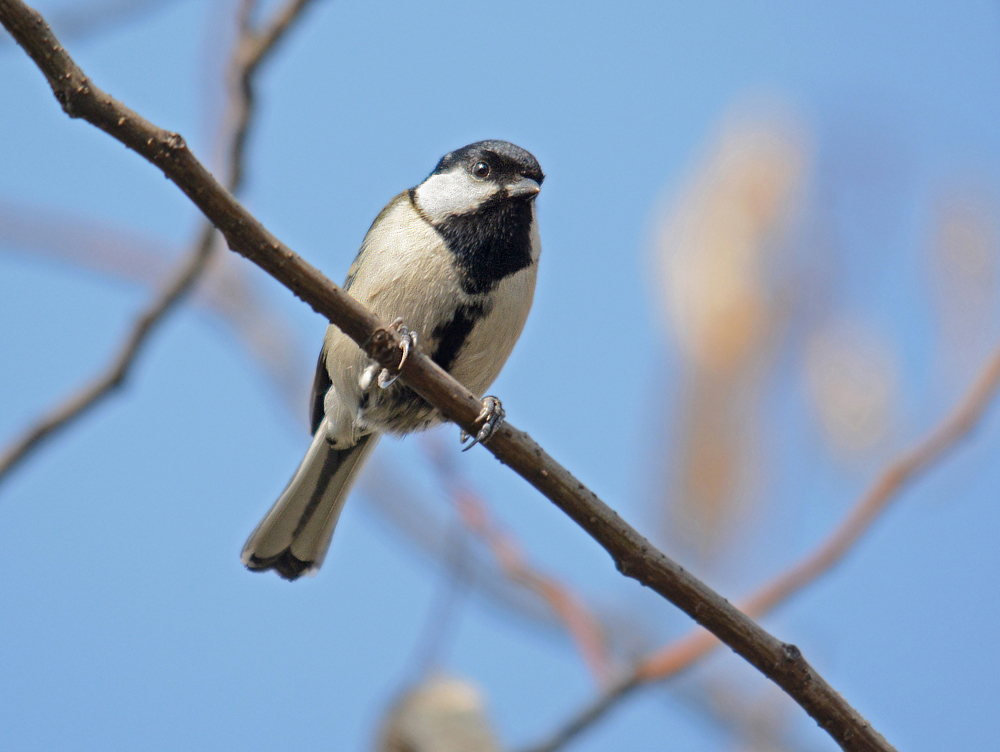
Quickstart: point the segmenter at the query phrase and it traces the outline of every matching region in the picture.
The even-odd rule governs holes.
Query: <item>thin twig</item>
[[[603,717],[642,685],[633,674],[621,678],[574,715],[571,719],[559,728],[543,742],[529,748],[524,752],[553,752],[563,747]]]
[[[253,73],[258,65],[272,52],[295,22],[302,17],[302,13],[309,4],[316,0],[289,0],[284,6],[277,11],[268,26],[262,31],[252,37],[247,64],[248,70]]]
[[[703,679],[690,686],[679,688],[672,693],[672,697],[680,702],[685,710],[700,716],[718,730],[731,737],[733,749],[751,752],[810,752],[816,745],[786,738],[791,736],[787,703],[782,695],[771,688],[764,692],[749,692],[737,682]]]
[[[891,462],[851,509],[840,526],[813,551],[739,604],[739,609],[752,618],[761,617],[827,572],[843,558],[908,484],[940,462],[960,444],[982,420],[1000,388],[1000,346],[998,346],[968,391],[952,411],[918,443]],[[601,718],[627,695],[642,685],[672,677],[688,668],[720,644],[710,632],[698,629],[687,636],[643,658],[632,672],[577,713],[547,740],[530,748],[529,752],[555,752]]]
[[[144,345],[160,323],[190,292],[206,268],[216,243],[215,229],[210,222],[204,220],[191,249],[148,306],[139,316],[111,363],[100,376],[48,412],[0,455],[0,482],[49,437],[70,425],[124,385]],[[291,0],[279,11],[264,31],[257,33],[248,26],[254,0],[244,0],[240,7],[239,38],[231,58],[231,72],[234,82],[230,89],[227,121],[231,146],[225,181],[231,191],[237,191],[242,186],[247,137],[253,116],[253,74],[279,41],[310,0]]]
[[[0,251],[27,252],[28,257],[52,259],[114,279],[139,285],[145,290],[155,291],[176,262],[169,249],[156,239],[92,220],[77,217],[54,208],[7,202],[0,198]],[[260,292],[255,269],[228,256],[206,270],[193,291],[190,303],[209,313],[230,329],[238,342],[262,370],[292,417],[305,425],[307,417],[302,409],[308,394],[308,363],[314,356],[310,349],[308,356],[288,317]]]
[[[250,24],[257,0],[242,0],[238,13],[237,22],[240,36],[232,58],[231,69],[233,95],[229,99],[230,113],[227,120],[235,124],[230,141],[229,178],[227,185],[231,193],[236,193],[243,183],[246,145],[251,125],[255,99],[253,81],[259,67],[274,51],[296,21],[302,17],[303,12],[314,0],[289,0],[278,10],[265,28],[257,33]]]
[[[420,636],[416,642],[418,647],[415,653],[415,683],[441,671],[445,656],[458,623],[461,609],[468,593],[468,586],[472,579],[467,569],[469,559],[465,532],[457,524],[453,524],[449,532],[447,548],[444,553],[446,569],[439,586],[440,590],[430,607]]]
[[[455,527],[451,518],[444,515],[439,507],[418,491],[410,479],[399,475],[393,463],[377,453],[370,461],[369,470],[360,476],[358,489],[367,504],[401,536],[401,541],[442,569],[445,576],[461,576],[465,587],[478,589],[486,597],[528,626],[549,633],[559,627],[547,606],[499,572],[491,555],[471,539],[463,540],[462,569],[457,571],[452,564]]]
[[[158,166],[202,211],[223,234],[231,248],[263,268],[359,344],[381,366],[397,371],[401,352],[399,334],[282,243],[242,206],[193,155],[180,135],[159,128],[102,91],[80,69],[49,30],[42,17],[19,0],[0,0],[0,20],[39,67],[68,116],[84,118]],[[525,434],[506,422],[489,441],[486,448],[544,494],[610,553],[618,569],[674,603],[785,690],[846,750],[893,750],[890,744],[813,669],[794,645],[782,643],[657,549]],[[404,382],[466,431],[475,431],[482,404],[472,393],[419,351],[410,354],[400,376]]]
[[[603,631],[598,620],[582,601],[568,586],[534,568],[528,561],[515,540],[493,521],[487,504],[460,475],[450,457],[440,442],[428,443],[429,455],[458,512],[462,524],[473,534],[484,542],[496,560],[501,570],[510,580],[527,589],[545,601],[571,638],[598,685],[606,687],[612,674],[612,664]]]

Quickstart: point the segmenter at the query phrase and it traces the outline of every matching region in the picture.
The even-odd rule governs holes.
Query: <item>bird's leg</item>
[[[495,434],[502,424],[505,417],[505,412],[499,399],[493,396],[486,396],[482,401],[482,410],[476,419],[476,424],[483,424],[474,438],[463,430],[459,441],[464,444],[471,437],[471,442],[461,450],[466,452],[478,443],[485,443]]]
[[[387,368],[384,368],[379,372],[377,380],[378,386],[382,389],[386,389],[395,382],[411,350],[417,348],[417,333],[411,330],[403,324],[403,318],[396,318],[388,327],[394,329],[399,333],[401,337],[400,347],[402,351],[402,355],[395,374],[391,374]]]

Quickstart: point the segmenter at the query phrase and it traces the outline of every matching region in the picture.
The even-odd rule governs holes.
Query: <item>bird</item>
[[[422,183],[396,195],[374,219],[348,272],[343,289],[397,329],[402,337],[402,362],[415,347],[481,398],[504,366],[524,328],[533,300],[541,246],[535,202],[545,176],[536,158],[528,151],[504,140],[483,140],[445,154]],[[286,580],[317,572],[328,550],[338,518],[357,475],[383,434],[399,436],[429,428],[446,420],[440,412],[371,359],[346,335],[332,323],[327,331],[317,365],[311,393],[312,444],[283,492],[249,537],[241,553],[242,563],[252,571],[273,570]],[[486,396],[478,423],[481,427],[469,446],[490,440],[505,416],[498,398]]]
[[[392,706],[383,722],[376,748],[377,752],[499,752],[500,747],[488,717],[483,694],[476,686],[461,678],[444,675],[430,675],[415,686],[408,688]]]

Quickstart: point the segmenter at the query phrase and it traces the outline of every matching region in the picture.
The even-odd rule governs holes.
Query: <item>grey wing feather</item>
[[[325,416],[325,409],[324,405],[325,397],[332,384],[329,372],[326,366],[326,349],[325,344],[320,353],[311,390],[310,403],[311,407],[310,424],[311,432],[315,435]]]

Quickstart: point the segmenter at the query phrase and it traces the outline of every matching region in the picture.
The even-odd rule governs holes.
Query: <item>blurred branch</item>
[[[72,117],[82,117],[159,167],[201,210],[224,235],[230,247],[268,272],[358,343],[378,364],[397,372],[401,351],[399,334],[268,232],[195,158],[180,135],[159,128],[102,91],[79,68],[51,32],[41,16],[18,0],[0,0],[0,20],[40,68],[65,112]],[[797,647],[778,640],[657,549],[526,435],[506,422],[489,442],[487,449],[541,491],[610,553],[619,571],[658,592],[710,630],[795,699],[845,750],[889,750],[893,749],[806,661]],[[476,430],[481,401],[418,350],[407,358],[401,377],[405,383],[467,431]]]
[[[597,619],[577,596],[566,586],[532,567],[513,538],[503,532],[491,518],[489,506],[461,477],[440,441],[426,444],[434,467],[446,487],[464,526],[474,535],[484,541],[506,576],[511,580],[539,596],[547,603],[573,641],[598,684],[606,685],[611,676],[612,666],[602,628]]]
[[[177,0],[81,0],[77,5],[63,8],[55,11],[51,14],[51,23],[64,39],[80,39],[101,32],[107,31],[136,20],[146,14],[174,4]],[[12,40],[0,36],[0,51],[7,47],[13,47]]]
[[[698,681],[695,686],[673,693],[688,709],[699,714],[731,738],[735,748],[744,752],[806,752],[811,749],[800,745],[788,739],[790,728],[787,698],[771,686],[765,687],[763,691],[716,679]]]
[[[51,259],[119,281],[154,289],[175,261],[173,250],[153,238],[89,219],[75,216],[50,207],[42,208],[0,200],[0,250],[23,251],[26,258]],[[259,288],[258,280],[248,274],[249,267],[230,255],[215,256],[192,293],[192,302],[226,326],[239,344],[262,370],[292,416],[304,425],[307,418],[303,409],[309,390],[310,359],[286,312],[273,305]]]
[[[393,533],[400,536],[400,541],[442,568],[446,576],[464,578],[461,585],[476,588],[505,615],[520,619],[525,626],[556,634],[559,627],[548,608],[534,595],[515,585],[500,572],[491,554],[470,535],[463,535],[461,568],[454,567],[454,552],[457,546],[454,536],[456,529],[453,521],[437,504],[433,504],[416,490],[408,478],[400,475],[395,463],[377,452],[359,479],[358,487],[367,506],[377,513],[380,520],[390,525]]]
[[[652,251],[659,278],[655,287],[680,360],[680,404],[670,409],[678,447],[662,478],[673,490],[663,495],[669,519],[664,532],[702,559],[718,554],[757,496],[755,481],[766,445],[758,437],[757,419],[761,399],[792,318],[797,297],[787,292],[797,288],[795,265],[787,263],[788,243],[806,188],[807,144],[794,121],[768,107],[768,116],[733,115],[659,222]]]
[[[740,611],[754,618],[759,618],[803,589],[828,571],[843,558],[905,487],[945,458],[981,421],[1000,387],[1000,347],[999,345],[970,389],[956,407],[925,437],[909,450],[892,461],[850,511],[839,527],[815,550],[739,604]],[[639,662],[635,669],[588,705],[543,743],[531,748],[531,752],[555,752],[596,721],[636,689],[651,682],[663,680],[682,672],[720,644],[711,633],[699,630],[651,654]]]
[[[251,19],[257,0],[242,0],[238,13],[239,38],[234,51],[231,66],[232,75],[235,80],[235,91],[231,91],[229,102],[230,112],[227,119],[234,124],[230,146],[229,179],[226,185],[231,193],[237,192],[243,181],[246,144],[252,120],[252,115],[255,98],[253,79],[261,63],[265,61],[282,40],[295,21],[301,17],[302,11],[315,0],[288,0],[274,15],[270,22],[260,31],[252,30]]]
[[[565,633],[547,603],[507,577],[486,545],[463,529],[460,569],[454,572],[454,521],[440,504],[433,504],[396,474],[389,460],[376,453],[359,481],[360,501],[410,547],[414,553],[444,567],[458,582],[455,587],[473,589],[507,617],[517,619],[526,627],[560,640]],[[0,200],[0,251],[24,252],[24,258],[52,260],[120,282],[151,287],[166,273],[173,260],[170,248],[151,237],[47,207],[42,208]],[[191,302],[217,318],[276,389],[289,416],[305,426],[307,416],[302,408],[307,399],[312,368],[293,325],[284,310],[271,304],[247,273],[250,268],[234,255],[216,256],[192,294]]]
[[[445,576],[441,579],[439,592],[432,602],[414,652],[415,658],[416,676],[422,678],[434,675],[440,671],[453,638],[459,621],[461,609],[472,578],[466,570],[467,551],[465,530],[453,522],[448,539],[449,549],[445,553]]]
[[[544,631],[548,637],[562,638],[566,632],[548,602],[504,574],[488,545],[464,529],[460,547],[454,539],[454,520],[394,473],[390,462],[378,454],[371,459],[359,482],[360,500],[420,555],[429,558],[459,579],[456,588],[472,588],[507,616],[519,619],[526,628]],[[43,208],[0,200],[0,250],[24,251],[25,258],[54,260],[116,280],[151,288],[172,264],[171,249],[154,238],[48,207]],[[220,320],[281,396],[288,415],[304,424],[311,366],[288,316],[261,294],[240,258],[229,255],[216,257],[193,292],[191,302]],[[453,572],[454,549],[461,548],[461,567]]]
[[[150,286],[163,276],[169,268],[174,249],[154,238],[80,216],[75,216],[52,207],[34,206],[0,198],[0,249],[26,252],[31,258],[50,258],[121,280]]]
[[[30,428],[0,456],[0,482],[47,438],[70,424],[124,385],[141,350],[156,327],[189,293],[204,271],[213,253],[216,236],[212,224],[205,220],[191,250],[160,290],[156,297],[139,316],[118,352],[104,373],[53,409]],[[249,19],[256,0],[242,0],[239,16],[239,38],[232,57],[231,67],[234,84],[230,88],[228,122],[231,138],[226,184],[232,192],[238,191],[242,184],[246,142],[253,112],[253,76],[260,64],[279,41],[309,0],[291,0],[262,32],[251,29]],[[0,13],[6,27],[10,13],[26,12],[26,5],[19,8],[1,6]],[[119,127],[124,127],[130,114],[122,113]],[[65,109],[70,110],[68,99],[62,102]],[[44,25],[39,16],[38,26]],[[15,32],[14,37],[23,43]]]
[[[393,471],[390,461],[376,453],[359,481],[360,500],[412,548],[415,554],[431,559],[459,579],[458,588],[472,588],[507,616],[519,619],[526,628],[544,631],[547,636],[559,639],[566,633],[547,602],[504,574],[488,545],[463,529],[460,571],[453,571],[455,522],[443,505],[433,504]],[[24,258],[53,260],[114,280],[152,288],[173,262],[172,249],[148,236],[49,207],[45,208],[0,200],[0,251],[24,252]],[[286,313],[261,294],[242,259],[229,255],[216,257],[192,293],[191,304],[200,307],[220,321],[280,394],[288,414],[303,425],[312,366]]]

